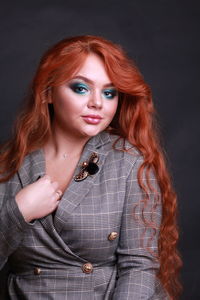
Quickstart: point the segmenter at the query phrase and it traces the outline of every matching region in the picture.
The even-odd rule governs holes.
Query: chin
[[[104,130],[104,128],[100,130],[95,129],[93,130],[88,130],[84,132],[81,133],[86,137],[87,136],[88,137],[92,137],[97,135]]]
[[[101,126],[95,125],[87,125],[81,128],[81,130],[80,130],[82,135],[86,137],[92,137],[97,135],[101,132],[103,131],[108,127],[109,123],[105,122],[104,124],[98,124]]]

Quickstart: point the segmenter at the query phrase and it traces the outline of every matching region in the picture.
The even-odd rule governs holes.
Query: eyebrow
[[[72,80],[76,79],[80,79],[83,80],[88,83],[93,84],[95,84],[93,83],[95,82],[90,79],[84,76],[78,75],[80,76],[76,76],[72,78]],[[102,85],[105,87],[114,87],[113,83],[111,82],[106,84]]]

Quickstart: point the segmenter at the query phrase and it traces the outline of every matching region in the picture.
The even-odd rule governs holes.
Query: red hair
[[[89,53],[95,53],[103,60],[107,72],[112,82],[119,92],[120,99],[117,113],[111,125],[111,132],[118,134],[120,137],[125,138],[143,154],[144,161],[139,170],[138,175],[138,180],[142,189],[146,192],[146,187],[140,176],[144,172],[146,177],[147,187],[151,188],[148,180],[149,172],[152,168],[156,175],[161,194],[162,202],[162,218],[158,243],[159,249],[158,257],[160,264],[160,268],[157,275],[169,295],[171,299],[177,299],[181,290],[181,285],[178,278],[179,270],[181,266],[181,260],[177,250],[178,232],[176,220],[177,214],[177,202],[176,195],[173,189],[169,173],[166,166],[164,155],[159,142],[155,121],[155,110],[152,101],[151,91],[133,62],[128,58],[122,48],[103,38],[94,36],[79,36],[62,40],[46,52],[41,60],[32,83],[31,90],[26,107],[19,116],[15,128],[14,138],[3,146],[0,157],[1,172],[7,175],[0,180],[5,182],[18,170],[25,156],[32,151],[44,146],[51,133],[51,121],[48,100],[52,92],[52,87],[58,86],[71,78],[83,64],[86,57]],[[146,224],[149,222],[143,220]]]

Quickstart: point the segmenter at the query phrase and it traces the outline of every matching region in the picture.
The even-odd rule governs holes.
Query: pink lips
[[[90,115],[83,116],[84,121],[89,124],[95,124],[93,125],[99,124],[102,118],[101,116],[92,114]]]

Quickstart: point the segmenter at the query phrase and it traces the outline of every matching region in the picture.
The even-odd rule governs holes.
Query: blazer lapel
[[[41,149],[40,149],[33,152],[26,156],[22,165],[18,171],[19,180],[20,180],[22,187],[26,187],[25,186],[34,182],[39,178],[45,175],[45,160],[43,152]]]

